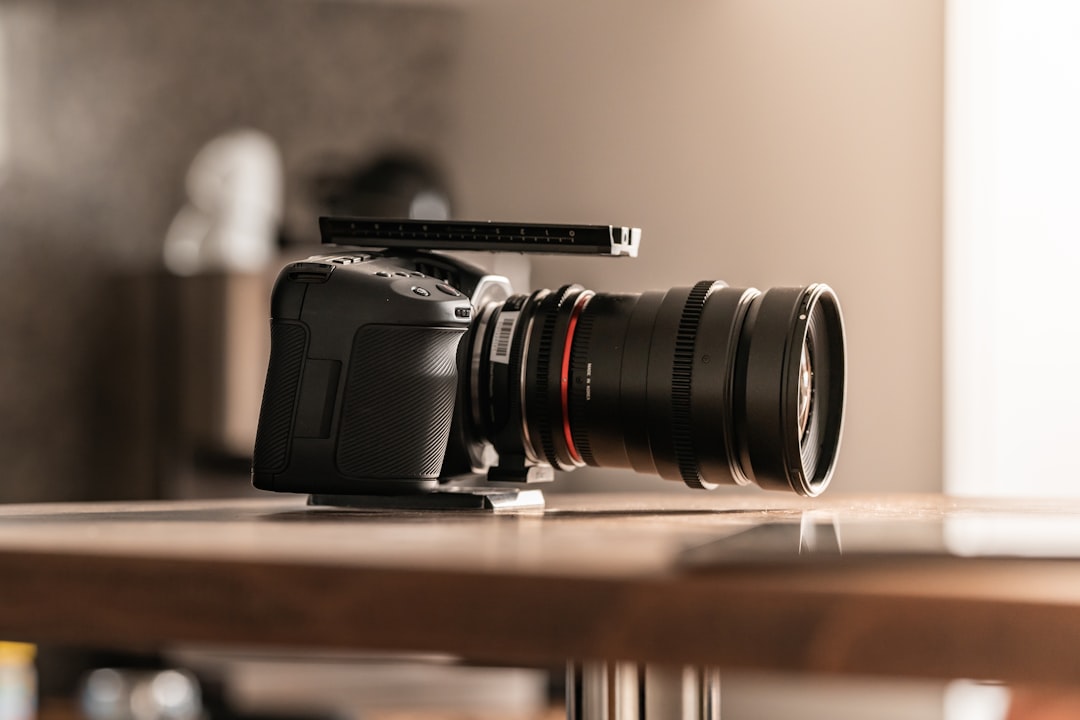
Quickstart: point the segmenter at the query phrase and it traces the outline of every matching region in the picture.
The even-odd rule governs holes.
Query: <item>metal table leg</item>
[[[720,720],[720,673],[714,668],[656,666],[627,663],[584,662],[570,661],[567,671],[567,720]]]

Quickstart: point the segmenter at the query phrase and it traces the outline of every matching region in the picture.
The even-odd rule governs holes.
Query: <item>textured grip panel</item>
[[[295,406],[307,344],[308,333],[306,325],[274,321],[271,326],[271,352],[257,430],[253,461],[253,469],[257,474],[281,472],[287,466],[295,411]]]
[[[369,325],[360,329],[355,338],[346,384],[337,451],[338,470],[344,475],[366,479],[437,479],[445,452],[457,389],[456,351],[464,329]]]

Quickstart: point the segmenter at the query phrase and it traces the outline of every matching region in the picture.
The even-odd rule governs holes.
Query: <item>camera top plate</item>
[[[402,248],[428,250],[493,251],[547,254],[579,254],[636,257],[642,230],[623,226],[449,221],[331,217],[321,217],[319,223],[323,243],[368,248]]]

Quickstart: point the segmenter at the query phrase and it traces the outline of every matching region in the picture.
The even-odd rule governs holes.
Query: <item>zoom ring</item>
[[[706,301],[716,281],[700,281],[690,290],[683,308],[677,331],[671,381],[672,401],[672,438],[676,461],[683,481],[690,487],[707,490],[710,486],[701,475],[694,447],[691,419],[692,377],[696,336]]]

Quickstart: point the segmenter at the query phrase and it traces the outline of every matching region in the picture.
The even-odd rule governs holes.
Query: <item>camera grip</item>
[[[282,472],[288,464],[297,398],[308,341],[308,329],[303,323],[274,320],[271,325],[271,351],[256,436],[253,459],[253,472],[257,476]]]
[[[457,347],[465,328],[377,325],[369,325],[360,329],[355,336],[345,389],[336,459],[337,468],[345,476],[370,480],[434,479],[438,477],[445,454],[457,389]]]

